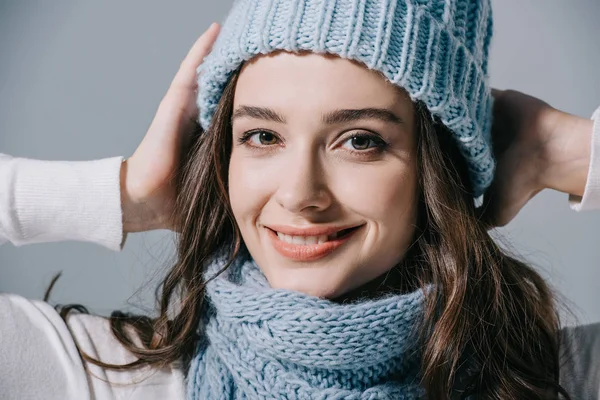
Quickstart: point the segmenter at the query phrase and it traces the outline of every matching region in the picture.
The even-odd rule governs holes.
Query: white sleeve
[[[122,250],[124,240],[120,193],[120,172],[122,157],[117,157],[91,161],[45,161],[13,157],[0,153],[0,244],[9,241],[16,246],[32,243],[72,240],[94,242],[116,251]]]
[[[70,313],[66,324],[53,307],[43,301],[31,300],[13,294],[0,294],[0,394],[0,399],[88,400],[98,399],[107,400],[159,400],[164,399],[183,400],[185,396],[184,374],[179,361],[160,369],[147,366],[136,370],[116,371],[102,368],[82,360],[76,347],[76,343],[91,357],[108,363],[123,364],[134,361],[135,357],[124,348],[113,336],[107,318],[86,314]]]
[[[600,106],[595,112],[591,118],[594,122],[591,143],[591,150],[590,161],[587,180],[584,190],[583,196],[569,195],[569,203],[571,208],[576,211],[582,211],[600,209]]]
[[[133,370],[117,371],[103,368],[91,363],[86,363],[88,371],[88,382],[95,399],[126,400],[160,400],[164,399],[183,400],[185,396],[184,374],[181,361],[178,361],[160,369],[147,366]],[[83,351],[90,356],[106,363],[121,365],[133,362],[137,359],[119,343],[112,333],[108,318],[85,314],[73,313],[68,316],[68,325],[76,342]],[[138,345],[141,343],[132,330],[128,330]]]
[[[89,387],[82,362],[69,330],[56,311],[47,303],[29,300],[17,295],[9,294],[0,294],[0,399],[28,399],[69,400],[73,399],[91,400]]]

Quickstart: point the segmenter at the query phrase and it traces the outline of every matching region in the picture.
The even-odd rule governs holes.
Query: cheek
[[[398,163],[398,165],[388,165],[381,167],[366,168],[362,166],[358,166],[351,171],[345,171],[344,176],[335,179],[338,183],[335,188],[339,201],[354,212],[382,226],[405,224],[412,218],[415,213],[416,187],[416,167],[411,163]]]
[[[249,218],[253,218],[259,214],[263,206],[267,201],[272,190],[271,186],[274,181],[273,176],[269,175],[270,168],[242,155],[234,150],[231,155],[229,169],[229,174],[228,178],[229,182],[228,188],[231,205],[234,216],[240,227],[244,225],[240,222]]]

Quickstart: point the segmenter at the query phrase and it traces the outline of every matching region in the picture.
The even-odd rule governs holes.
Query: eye
[[[344,141],[344,147],[350,146],[350,151],[363,151],[375,148],[376,149],[382,149],[387,144],[378,136],[373,134],[360,133],[354,134],[351,137]]]
[[[265,146],[269,146],[277,144],[279,139],[274,133],[264,130],[255,130],[253,131],[245,132],[239,139],[239,143],[247,143],[252,146],[257,147]]]

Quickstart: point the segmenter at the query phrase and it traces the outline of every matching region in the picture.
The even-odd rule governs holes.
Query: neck
[[[395,266],[389,270],[372,280],[354,289],[339,296],[331,300],[337,303],[342,304],[352,303],[362,300],[372,300],[390,294],[403,294],[415,291],[419,284],[412,278],[405,265],[401,264]]]

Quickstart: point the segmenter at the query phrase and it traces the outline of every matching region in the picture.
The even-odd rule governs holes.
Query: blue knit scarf
[[[205,339],[200,343],[187,375],[188,400],[225,399],[417,399],[423,397],[423,391],[419,386],[419,356],[415,333],[422,316],[424,296],[421,289],[411,293],[346,304],[341,304],[289,290],[271,288],[262,272],[251,259],[239,257],[226,271],[207,284],[207,303]],[[215,275],[224,265],[222,258],[207,269],[207,278]]]

